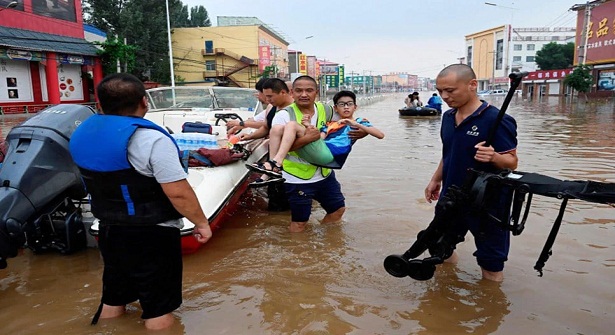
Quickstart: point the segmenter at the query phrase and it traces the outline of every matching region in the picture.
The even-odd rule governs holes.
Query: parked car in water
[[[479,97],[490,96],[503,96],[507,94],[507,91],[502,89],[495,89],[493,90],[481,91],[477,93]]]

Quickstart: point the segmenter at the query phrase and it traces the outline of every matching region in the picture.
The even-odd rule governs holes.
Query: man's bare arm
[[[174,182],[160,184],[165,194],[169,199],[176,210],[190,221],[195,224],[195,238],[201,243],[205,243],[212,235],[208,220],[203,212],[195,193],[186,179],[184,179]]]

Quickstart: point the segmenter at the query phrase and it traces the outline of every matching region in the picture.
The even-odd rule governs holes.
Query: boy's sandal
[[[282,167],[274,160],[269,160],[268,162],[262,163],[258,162],[251,165],[246,165],[250,170],[263,173],[268,175],[271,176],[281,178],[282,176]],[[269,167],[269,169],[267,165],[264,165],[268,163]]]

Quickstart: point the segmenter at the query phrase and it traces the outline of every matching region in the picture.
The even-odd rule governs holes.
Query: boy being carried
[[[363,118],[354,118],[354,113],[357,109],[356,96],[352,91],[340,91],[333,98],[335,111],[340,117],[340,121],[330,121],[320,129],[320,138],[296,150],[298,155],[313,165],[335,169],[340,169],[344,164],[354,142],[349,136],[349,132],[353,128],[363,129],[368,134],[380,139],[384,138],[384,133],[372,126],[370,122]],[[248,165],[250,169],[281,178],[281,166],[276,162],[282,162],[292,147],[296,139],[305,135],[307,129],[315,128],[311,123],[310,116],[305,116],[300,123],[292,121],[285,125],[278,151],[274,153],[270,151],[271,160],[267,162]]]

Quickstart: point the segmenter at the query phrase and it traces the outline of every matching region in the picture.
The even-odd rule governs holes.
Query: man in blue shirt
[[[516,122],[511,116],[505,115],[498,128],[491,146],[484,146],[487,137],[496,120],[499,110],[478,98],[476,92],[478,83],[474,71],[469,66],[462,64],[454,64],[443,69],[436,78],[436,87],[442,98],[452,109],[445,112],[442,118],[441,137],[443,145],[442,158],[425,191],[425,198],[429,202],[440,199],[451,185],[462,186],[468,168],[491,172],[503,169],[516,169],[518,161],[516,153],[517,142],[516,135]],[[477,249],[474,254],[481,269],[483,278],[495,281],[503,281],[503,269],[509,250],[509,231],[491,222],[485,223],[476,215],[468,214],[459,218],[455,225],[458,233],[464,237],[468,230],[474,235]],[[490,213],[504,222],[508,221],[510,205],[510,195],[504,193],[500,199],[494,199]],[[447,261],[454,263],[458,260],[455,252]]]
[[[426,107],[434,108],[440,112],[442,111],[442,99],[436,94],[438,93],[433,93],[432,97],[429,99]]]

